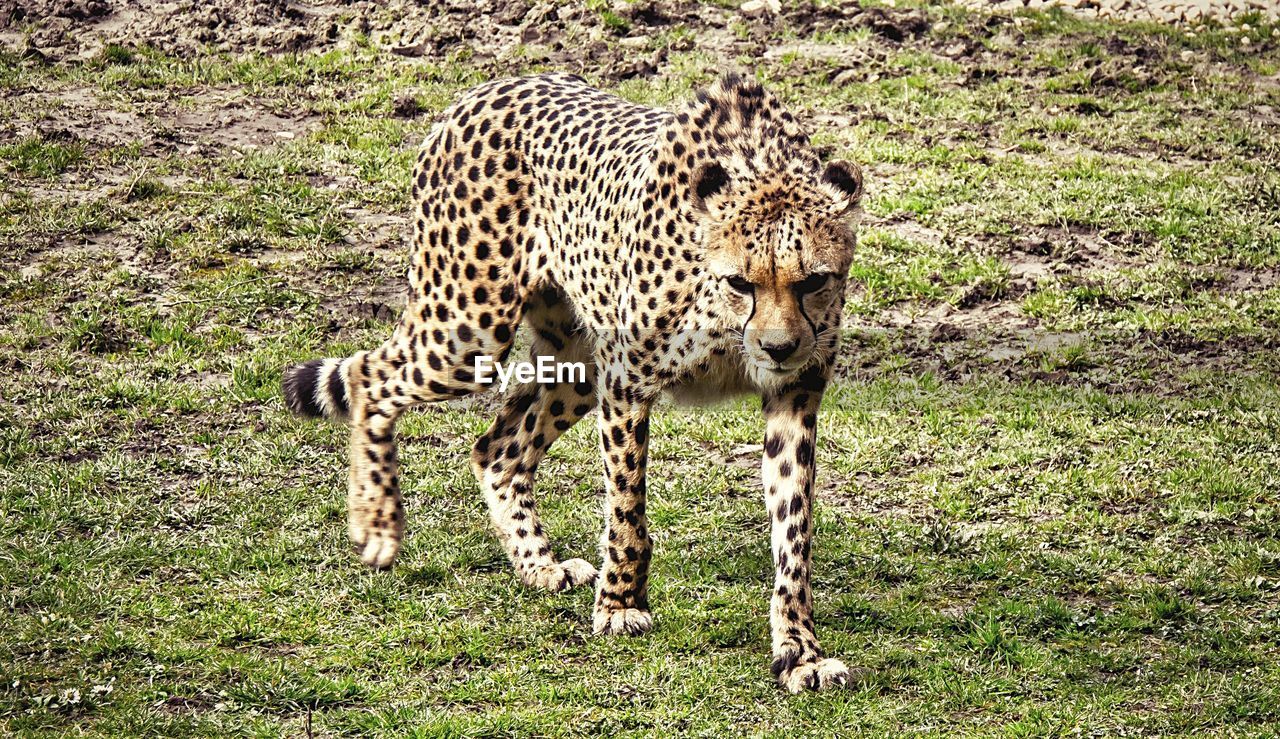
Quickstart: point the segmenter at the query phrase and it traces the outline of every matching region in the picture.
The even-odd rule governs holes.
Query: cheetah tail
[[[324,417],[341,420],[347,418],[349,413],[349,400],[347,372],[349,359],[328,358],[311,360],[289,368],[284,374],[282,388],[287,407],[296,415],[317,418]]]

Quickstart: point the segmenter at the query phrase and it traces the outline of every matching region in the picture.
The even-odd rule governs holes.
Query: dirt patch
[[[163,700],[158,706],[158,710],[166,714],[181,716],[207,712],[213,710],[218,703],[218,697],[210,695],[196,695],[192,696],[172,695]]]
[[[171,53],[196,53],[211,48],[217,51],[274,53],[319,50],[352,44],[356,38],[367,37],[407,56],[438,55],[467,40],[485,40],[495,52],[519,43],[522,18],[536,26],[558,18],[556,8],[536,9],[528,2],[444,2],[420,3],[397,0],[384,4],[360,0],[308,3],[274,0],[152,2],[148,0],[11,0],[0,8],[0,21],[10,42],[20,37],[23,27],[34,23],[30,44],[49,59],[86,58],[99,54],[106,45],[147,46]]]
[[[1012,242],[1003,260],[1009,267],[1013,290],[1017,295],[1033,287],[1040,279],[1107,274],[1139,267],[1147,263],[1141,256],[1127,253],[1122,246],[1108,239],[1106,235],[1088,229],[1055,227],[1043,227],[1032,230],[1026,235]]]
[[[141,285],[153,285],[157,292],[144,291],[141,298],[148,299],[158,296],[161,286],[171,283],[176,275],[171,264],[156,259],[144,249],[140,241],[121,233],[101,233],[60,237],[30,250],[21,258],[27,279],[61,276],[74,283],[90,264],[100,275],[119,269],[131,275],[135,288]],[[75,301],[85,298],[90,294],[73,290],[67,296]]]
[[[406,303],[406,287],[397,281],[392,283],[378,283],[358,292],[354,292],[328,297],[322,301],[322,307],[330,316],[328,330],[335,331],[371,320],[387,323],[397,321]]]
[[[901,307],[884,311],[873,320],[858,319],[847,322],[848,335],[837,368],[837,375],[862,383],[887,376],[917,376],[928,373],[946,382],[973,382],[988,378],[1018,382],[1034,382],[1076,387],[1089,387],[1115,393],[1142,392],[1172,396],[1189,392],[1200,372],[1275,371],[1280,353],[1280,340],[1273,335],[1248,335],[1205,338],[1175,329],[1095,332],[1047,330],[1012,303],[995,302],[970,309],[958,309],[946,303],[914,314]]]
[[[321,127],[321,116],[301,111],[286,113],[276,112],[278,104],[215,88],[202,89],[198,105],[176,109],[171,99],[136,99],[127,103],[103,97],[97,89],[86,87],[71,87],[51,91],[29,90],[10,97],[15,109],[31,113],[0,123],[0,131],[15,140],[32,137],[51,142],[82,145],[88,152],[131,144],[138,146],[141,154],[160,155],[175,153],[193,154],[206,147],[213,153],[225,153],[227,148],[263,148],[299,138]]]
[[[330,33],[338,34],[334,19],[344,10],[344,4],[308,5],[280,0],[245,0],[241,2],[151,2],[147,0],[10,0],[0,16],[9,34],[15,34],[28,23],[36,26],[30,37],[32,46],[49,58],[96,56],[106,44],[145,46],[176,52],[195,52],[211,46],[226,51],[257,50],[267,52],[301,51],[314,47]],[[373,3],[347,3],[348,7]]]
[[[1048,283],[1068,288],[1100,286],[1159,266],[1159,255],[1132,251],[1101,233],[1077,227],[1040,227],[1017,237],[1002,237],[965,246],[965,251],[997,255],[1008,268],[1009,282],[998,296],[933,303],[909,301],[844,322],[850,336],[837,371],[843,376],[865,381],[889,374],[933,373],[945,381],[965,382],[987,377],[1101,388],[1119,392],[1141,389],[1172,394],[1184,391],[1191,376],[1201,370],[1256,369],[1280,348],[1280,341],[1272,334],[1206,337],[1175,330],[1120,329],[1065,331],[1051,330],[1022,308],[1021,298]],[[1189,289],[1244,297],[1280,286],[1280,269],[1204,268],[1177,273]],[[922,244],[944,244],[947,235],[904,218],[867,223]],[[1108,299],[1104,290],[1097,300]]]
[[[1241,292],[1271,289],[1280,285],[1280,270],[1270,270],[1260,271],[1232,268],[1221,271],[1220,285],[1230,291]]]
[[[257,148],[292,140],[320,127],[319,116],[301,114],[289,117],[276,114],[248,101],[245,105],[208,111],[184,111],[164,123],[168,126],[167,138],[176,144],[206,145],[222,149],[226,147]]]
[[[368,42],[400,56],[443,60],[455,53],[466,52],[469,66],[503,74],[516,56],[524,63],[543,62],[563,71],[578,71],[616,80],[658,74],[669,49],[698,49],[732,58],[759,56],[779,34],[804,37],[817,31],[836,32],[865,27],[882,42],[896,45],[922,36],[930,27],[925,13],[887,8],[862,9],[857,3],[791,5],[780,15],[749,16],[734,9],[684,0],[654,0],[595,8],[582,4],[562,5],[543,0],[445,0],[437,2],[346,0],[306,3],[283,0],[225,0],[157,2],[146,0],[0,0],[0,42],[33,59],[50,61],[98,58],[110,44],[130,48],[149,47],[176,54],[195,54],[209,51],[270,53],[320,51]],[[677,26],[698,30],[698,39],[655,44],[655,36]]]
[[[958,0],[959,4],[973,9],[1009,12],[1027,9],[1042,9],[1055,6],[1077,15],[1098,18],[1110,18],[1137,21],[1199,25],[1212,21],[1226,24],[1239,23],[1252,14],[1257,14],[1274,22],[1280,18],[1280,7],[1268,0]]]
[[[31,136],[38,136],[48,141],[69,142],[84,142],[102,148],[134,140],[146,126],[146,116],[140,111],[119,109],[103,101],[94,89],[81,87],[70,87],[53,92],[32,90],[10,97],[16,109],[30,112],[30,117],[15,117],[0,125],[6,133],[16,139]]]

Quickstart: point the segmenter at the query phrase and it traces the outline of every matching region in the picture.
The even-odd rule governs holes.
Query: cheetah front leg
[[[776,572],[770,611],[773,661],[772,670],[781,685],[794,694],[806,689],[819,690],[846,685],[850,672],[840,660],[824,657],[814,631],[811,574],[812,503],[816,468],[815,451],[817,414],[827,377],[817,368],[803,374],[796,382],[765,395],[763,405],[767,423],[762,468],[766,506],[771,522],[771,546]]]
[[[651,543],[647,525],[645,476],[650,408],[652,403],[624,400],[629,394],[621,377],[602,378],[599,399],[601,443],[605,470],[605,527],[601,543],[603,564],[598,586],[593,617],[594,632],[598,634],[623,634],[634,636],[648,632],[653,625],[647,597],[647,582],[651,553]]]

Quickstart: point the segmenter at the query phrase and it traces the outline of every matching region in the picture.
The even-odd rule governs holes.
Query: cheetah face
[[[725,172],[714,164],[701,169],[695,178],[699,209],[706,216],[703,237],[721,320],[729,330],[741,334],[743,363],[751,380],[762,388],[786,383],[817,358],[829,358],[837,343],[845,285],[855,243],[854,213],[861,194],[861,175],[856,165],[833,161],[817,182],[803,182],[789,175],[756,185],[749,194],[734,194]]]

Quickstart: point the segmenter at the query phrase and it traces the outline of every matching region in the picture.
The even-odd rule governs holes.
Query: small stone
[[[638,60],[618,69],[615,74],[620,79],[631,79],[639,77],[646,77],[651,76],[657,72],[657,66],[648,60]]]
[[[861,80],[863,76],[863,70],[850,68],[842,71],[835,75],[832,79],[832,84],[838,88]]]
[[[756,17],[771,14],[778,14],[781,10],[781,5],[780,0],[748,0],[740,6],[740,11],[745,15],[752,17]]]

